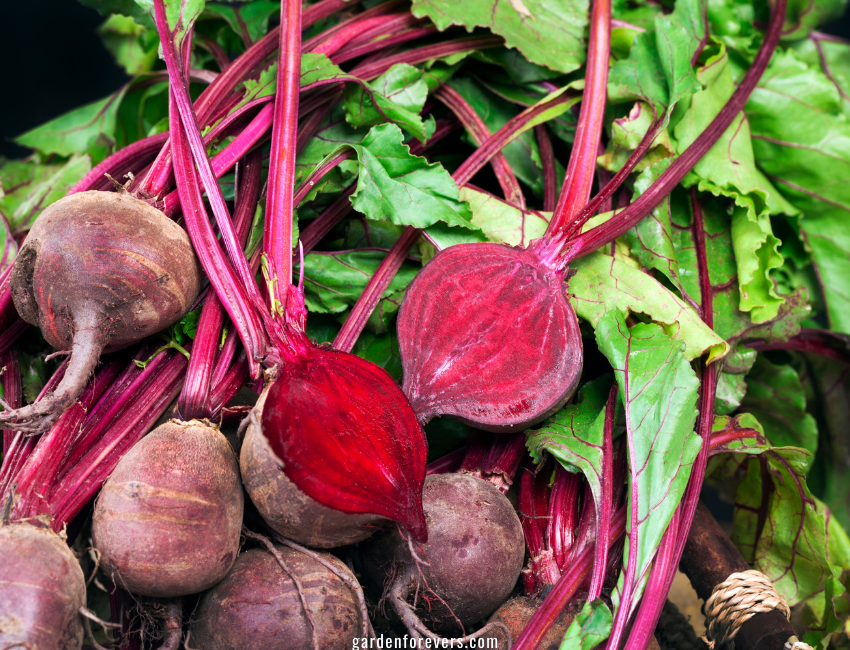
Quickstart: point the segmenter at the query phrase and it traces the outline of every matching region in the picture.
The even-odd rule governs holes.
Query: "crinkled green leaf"
[[[840,18],[846,9],[847,0],[791,0],[788,4],[786,16],[786,24],[783,29],[783,37],[791,40],[806,36],[820,25]]]
[[[611,69],[609,76],[609,100],[614,101],[642,100],[652,105],[660,116],[670,111],[678,101],[698,89],[699,85],[692,69],[691,61],[705,33],[703,14],[705,0],[678,0],[672,15],[658,14],[654,16],[654,28],[638,35],[633,44],[628,59],[616,63]]]
[[[115,14],[130,16],[141,22],[149,22],[148,26],[152,28],[154,27],[148,8],[142,6],[142,3],[137,3],[136,0],[77,0],[83,6],[97,10],[101,15],[106,17]]]
[[[17,137],[15,141],[20,145],[34,149],[44,154],[57,154],[64,157],[85,153],[89,154],[93,162],[97,163],[108,155],[115,145],[116,118],[119,105],[127,89],[126,85],[106,98],[73,110]]]
[[[584,35],[588,20],[589,4],[583,0],[565,0],[561,2],[549,2],[545,0],[470,0],[460,3],[449,0],[413,0],[412,13],[418,17],[428,16],[441,31],[453,25],[463,25],[470,31],[475,27],[486,27],[504,38],[506,47],[518,49],[529,61],[562,72],[570,72],[580,67],[584,62],[586,45]]]
[[[833,575],[828,578],[822,598],[812,598],[806,604],[801,621],[806,630],[801,640],[811,646],[815,650],[825,650],[839,644],[830,644],[834,637],[845,631],[845,626],[850,619],[850,601],[845,587],[841,581],[841,572],[833,568]],[[812,601],[818,601],[814,607]]]
[[[396,225],[385,221],[375,221],[361,217],[353,217],[347,221],[344,240],[341,246],[343,250],[371,247],[384,248],[388,249],[392,247],[404,231],[405,227]]]
[[[591,602],[585,602],[581,611],[571,623],[561,644],[560,650],[592,650],[606,640],[610,635],[613,623],[613,616],[607,604],[602,599],[597,599]]]
[[[840,100],[844,115],[850,118],[850,45],[846,42],[812,34],[809,38],[795,42],[792,48],[798,59],[806,64],[810,69],[821,71],[834,86],[840,96]]]
[[[399,125],[423,142],[434,132],[434,120],[423,121],[420,115],[428,94],[428,86],[423,77],[423,71],[408,64],[396,64],[385,73],[373,81],[365,84],[372,91],[368,94],[363,86],[350,83],[346,85],[343,105],[347,120],[353,127],[370,126],[389,121]]]
[[[241,36],[246,35],[251,42],[255,42],[265,35],[268,29],[268,20],[273,16],[280,15],[280,3],[267,0],[254,0],[245,4],[237,5],[209,4],[204,8],[205,14],[219,17],[227,21],[232,30]]]
[[[520,209],[488,193],[466,186],[460,189],[460,199],[468,203],[472,212],[471,222],[479,227],[489,241],[508,244],[512,246],[528,246],[531,240],[541,237],[544,233],[551,218],[551,213]]]
[[[159,39],[155,30],[149,29],[135,21],[132,17],[113,14],[97,30],[105,46],[115,58],[116,63],[132,76],[151,71],[157,59],[157,51],[159,44]]]
[[[86,155],[74,155],[67,162],[58,164],[40,164],[38,160],[33,158],[22,161],[0,159],[0,213],[7,219],[15,233],[22,233],[29,229],[40,213],[47,207],[64,196],[91,168],[90,158]]]
[[[356,129],[346,122],[340,109],[333,112],[328,122],[324,124],[298,155],[296,161],[296,170],[295,181],[296,187],[326,158],[330,155],[338,152],[343,145],[361,143],[368,133],[365,129]],[[320,189],[340,191],[349,185],[358,171],[358,163],[352,159],[344,162],[324,177],[321,183]]]
[[[631,154],[637,147],[652,124],[654,115],[650,106],[643,102],[636,102],[628,115],[612,121],[611,138],[604,154],[598,158],[598,164],[609,171],[616,173],[623,167]],[[668,131],[665,127],[658,133],[646,154],[635,167],[635,171],[641,172],[663,159],[673,156],[675,152]]]
[[[356,151],[360,167],[356,190],[350,200],[355,210],[374,220],[387,220],[399,225],[411,225],[421,229],[439,222],[472,230],[479,229],[470,222],[471,214],[467,205],[460,201],[457,185],[445,169],[438,163],[429,163],[425,158],[412,155],[404,144],[401,130],[394,124],[384,124],[372,128],[362,143],[348,145]]]
[[[708,327],[691,307],[651,276],[599,251],[573,262],[577,274],[569,280],[569,290],[573,307],[578,315],[588,321],[596,328],[607,313],[616,310],[624,314],[631,312],[645,314],[665,327],[665,331],[673,338],[683,343],[685,358],[690,360],[708,352],[710,361],[721,358],[730,348],[717,334]]]
[[[364,250],[327,253],[313,253],[305,257],[304,279],[305,301],[309,312],[326,313],[334,313],[341,312],[354,304],[386,255],[383,251]],[[412,280],[419,269],[416,265],[405,263],[396,274],[390,284],[384,292],[383,297],[389,297],[404,289]]]
[[[629,329],[621,312],[613,308],[597,323],[596,336],[600,351],[607,357],[614,370],[626,416],[630,474],[629,515],[627,519],[627,533],[636,535],[637,549],[630,549],[627,541],[625,557],[635,552],[634,579],[631,585],[624,585],[623,573],[616,588],[621,595],[624,588],[633,594],[632,607],[637,605],[656,550],[686,487],[693,462],[701,446],[701,439],[694,430],[699,382],[685,355],[683,342],[672,339],[656,324],[638,324]],[[637,531],[632,531],[632,524],[637,523]]]
[[[726,415],[739,408],[747,390],[747,385],[745,377],[740,374],[734,374],[726,372],[721,372],[718,378],[716,389],[714,413],[717,415]]]
[[[786,447],[770,449],[763,454],[764,462],[757,458],[748,461],[745,480],[738,487],[734,519],[733,540],[747,559],[772,580],[778,592],[784,596],[792,606],[822,591],[831,574],[826,555],[826,532],[825,522],[805,482],[805,477],[812,462],[812,455],[802,449]],[[764,491],[762,481],[770,479],[771,489]]]
[[[772,234],[769,212],[791,214],[795,211],[756,168],[747,118],[741,113],[717,142],[695,166],[683,183],[687,186],[697,184],[700,190],[734,199],[736,207],[732,220],[732,241],[737,267],[741,311],[750,312],[754,323],[761,323],[774,319],[783,303],[770,277],[770,271],[782,265],[783,259],[778,250],[780,241]],[[708,125],[728,100],[735,89],[726,48],[721,48],[720,52],[709,59],[696,75],[704,87],[692,97],[690,107],[674,129],[678,152],[682,153]]]
[[[583,473],[587,479],[597,504],[601,499],[605,408],[611,384],[610,374],[582,385],[577,401],[563,408],[545,422],[541,428],[527,431],[527,446],[536,464],[542,462],[544,452],[548,452],[557,459],[570,471]]]
[[[764,428],[764,432],[771,444],[780,447],[800,447],[815,455],[818,444],[818,429],[814,418],[806,412],[806,399],[798,373],[789,365],[775,366],[761,354],[752,369],[746,377],[747,393],[740,407],[755,416]]]
[[[803,214],[802,225],[822,282],[831,327],[837,331],[850,332],[850,291],[846,280],[850,275],[850,125],[844,114],[838,91],[822,71],[808,66],[789,51],[775,56],[745,108],[753,131],[753,145],[758,164],[781,191]]]

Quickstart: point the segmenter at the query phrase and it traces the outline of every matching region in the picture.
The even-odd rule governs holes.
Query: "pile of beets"
[[[777,2],[759,58],[712,125],[637,202],[594,231],[578,233],[641,158],[606,185],[588,210],[605,107],[610,41],[610,0],[593,1],[586,79],[572,155],[547,233],[526,248],[487,243],[457,244],[435,254],[407,290],[397,324],[404,383],[350,351],[375,305],[421,232],[409,227],[373,277],[333,346],[308,339],[303,285],[292,270],[347,211],[333,206],[295,236],[293,211],[310,187],[294,187],[296,153],[338,99],[340,83],[300,88],[301,52],[350,53],[372,66],[372,79],[390,67],[382,49],[417,35],[409,11],[391,1],[356,12],[342,0],[322,0],[303,9],[299,0],[282,0],[280,24],[224,68],[196,100],[188,92],[191,17],[174,11],[182,3],[153,0],[154,16],[169,79],[169,130],[114,153],[39,216],[2,281],[3,364],[15,365],[14,336],[20,319],[38,328],[63,361],[36,401],[23,405],[18,374],[4,373],[3,462],[0,475],[0,648],[77,649],[83,647],[233,649],[344,649],[379,635],[496,640],[500,648],[556,647],[583,601],[609,597],[620,570],[625,523],[627,452],[607,426],[606,511],[597,512],[586,481],[553,461],[532,464],[522,431],[559,410],[575,393],[583,367],[582,334],[566,288],[570,261],[609,243],[651,211],[725,131],[763,71],[778,38],[785,3]],[[474,427],[466,446],[429,463],[424,424],[445,415]],[[267,68],[270,60],[277,62],[275,94],[232,112],[241,84]],[[497,164],[513,124],[481,145],[478,156],[454,175],[460,185],[486,164]],[[155,335],[181,322],[189,311],[200,314],[192,341],[166,345]],[[108,621],[87,600],[87,585],[95,579],[109,595]],[[345,9],[351,15],[302,44],[301,31]],[[543,597],[566,575],[572,582],[557,592],[555,616],[538,608]],[[264,207],[262,242],[245,254],[259,204]],[[226,200],[216,179],[236,166],[235,199]],[[207,145],[211,131],[235,136],[211,159]],[[454,119],[437,123],[432,142],[459,125]],[[427,60],[429,52],[408,51],[410,63]],[[439,97],[450,108],[457,100],[447,88]],[[268,166],[261,151],[270,137]]]

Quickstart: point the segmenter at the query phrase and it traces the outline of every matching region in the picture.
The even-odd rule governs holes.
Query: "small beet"
[[[308,343],[281,364],[261,406],[252,412],[253,422],[261,424],[263,434],[283,471],[301,492],[324,506],[346,513],[382,516],[401,523],[416,540],[425,540],[427,533],[421,500],[426,468],[427,445],[424,433],[405,396],[385,370],[355,355]],[[255,470],[245,467],[248,477]]]
[[[79,562],[65,542],[52,531],[23,523],[0,526],[0,648],[29,648],[33,650],[80,650],[83,640],[83,630],[78,611],[85,605],[86,591],[85,580]]]
[[[288,539],[316,548],[333,548],[361,541],[372,535],[386,519],[377,515],[363,514],[349,514],[323,506],[303,493],[286,477],[267,440],[257,426],[250,424],[246,431],[240,454],[240,468],[246,491],[267,524],[274,530]],[[263,409],[268,391],[264,392],[256,404],[259,411]]]
[[[362,621],[357,598],[340,578],[322,564],[302,553],[284,546],[275,546],[286,567],[286,572],[270,552],[256,548],[241,553],[225,579],[203,595],[193,618],[188,645],[206,650],[314,650],[312,630],[293,579],[297,577],[303,589],[303,596],[316,627],[318,647],[324,650],[350,650],[354,638],[362,636]],[[322,554],[323,558],[330,562],[341,572],[353,577],[347,567],[334,556]]]
[[[179,320],[188,310],[198,294],[200,283],[200,271],[187,233],[153,206],[126,194],[90,191],[71,195],[49,206],[37,219],[15,261],[10,282],[14,305],[24,320],[39,327],[46,340],[56,349],[71,352],[69,364],[62,380],[53,393],[35,404],[0,414],[0,422],[7,428],[45,430],[81,393],[102,352],[119,349],[159,331]]]
[[[575,391],[582,368],[583,348],[577,317],[567,298],[562,272],[548,267],[537,253],[519,248],[487,243],[454,245],[437,254],[423,269],[408,288],[398,316],[398,334],[404,377],[403,390],[421,422],[446,414],[482,429],[498,432],[519,430],[542,420],[558,410]]]
[[[510,634],[510,644],[502,629],[494,628],[494,636],[497,640],[499,650],[509,650],[511,643],[516,641],[538,608],[540,601],[536,598],[525,596],[517,596],[504,603],[489,619],[490,623],[500,623],[505,626]],[[571,601],[559,615],[537,647],[537,650],[559,650],[563,639],[570,625],[583,606],[583,602]]]
[[[228,573],[238,552],[244,504],[235,455],[224,437],[218,430],[198,421],[183,422],[171,421],[159,427],[145,437],[126,454],[104,485],[94,509],[92,531],[94,544],[101,554],[101,566],[114,582],[135,594],[166,598],[196,593],[215,585]]]
[[[459,474],[428,475],[423,488],[423,502],[429,535],[426,543],[416,545],[416,553],[425,564],[415,567],[407,540],[400,535],[398,529],[385,531],[361,546],[365,572],[376,584],[383,585],[390,575],[411,576],[410,601],[416,591],[419,595],[419,606],[416,613],[435,630],[458,631],[461,624],[465,626],[483,619],[495,610],[513,590],[521,571],[525,552],[523,533],[518,516],[505,496],[491,484],[472,476]],[[424,580],[414,584],[420,575]]]

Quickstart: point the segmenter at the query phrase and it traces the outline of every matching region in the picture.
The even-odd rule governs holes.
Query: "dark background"
[[[30,151],[14,144],[11,138],[77,107],[104,97],[120,87],[128,78],[114,62],[94,30],[105,20],[95,10],[84,7],[74,0],[18,0],[5,2],[0,14],[0,66],[2,70],[0,108],[0,155],[8,157],[24,157]],[[843,19],[823,28],[827,33],[850,38],[850,16],[845,15]]]

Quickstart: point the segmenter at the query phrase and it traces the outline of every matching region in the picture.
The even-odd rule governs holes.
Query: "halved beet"
[[[575,391],[582,367],[583,349],[577,317],[568,300],[562,272],[548,267],[536,253],[525,249],[487,243],[454,245],[437,254],[416,277],[407,291],[398,316],[398,335],[404,375],[403,390],[421,423],[439,415],[449,415],[487,431],[517,431],[542,420],[558,410]]]
[[[281,469],[279,461],[259,427],[252,422],[247,428],[240,452],[240,466],[243,483],[250,498],[268,525],[274,530],[290,540],[316,548],[333,548],[361,541],[372,535],[387,519],[378,515],[366,514],[350,514],[329,508],[316,501],[297,488]],[[264,390],[255,407],[261,412],[265,405],[268,390]]]
[[[308,345],[279,366],[277,377],[269,388],[261,413],[255,408],[254,420],[261,422],[262,430],[287,477],[307,496],[323,505],[346,513],[379,515],[401,523],[416,540],[428,539],[421,498],[426,466],[427,446],[424,433],[405,396],[385,370],[355,355],[323,347]]]

